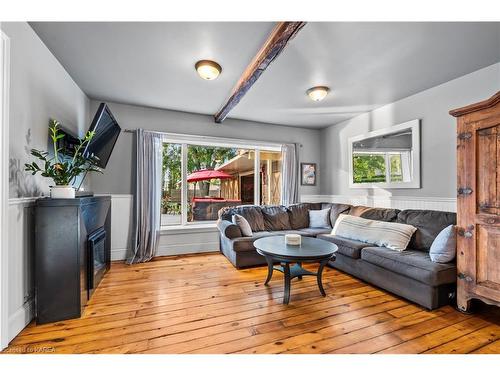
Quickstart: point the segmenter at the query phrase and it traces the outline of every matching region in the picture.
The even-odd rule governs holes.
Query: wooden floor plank
[[[447,343],[438,346],[423,353],[428,354],[435,353],[440,354],[466,354],[496,341],[500,335],[500,327],[493,325],[489,325],[485,327]]]
[[[489,323],[482,319],[474,317],[471,317],[462,321],[434,331],[432,332],[398,344],[382,351],[379,353],[386,353],[397,354],[404,353],[409,354],[418,353],[422,353],[438,346],[458,339],[468,334],[484,327]]]
[[[476,354],[500,354],[500,338],[495,341],[490,343],[476,349],[469,353]]]
[[[262,285],[267,272],[266,267],[236,270],[219,252],[195,255],[157,258],[151,262],[133,265],[115,262],[90,300],[82,318],[38,326],[33,322],[18,335],[4,352],[20,353],[31,352],[64,353],[374,353],[500,353],[500,316],[496,310],[483,311],[474,315],[464,315],[450,307],[429,311],[334,269],[326,269],[323,276],[327,297],[320,296],[314,277],[293,281],[291,301],[288,306],[282,304],[283,290],[283,275],[275,273],[269,286]],[[318,265],[306,265],[308,269],[315,270]]]

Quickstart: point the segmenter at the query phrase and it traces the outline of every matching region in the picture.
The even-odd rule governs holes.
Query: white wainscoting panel
[[[169,229],[161,231],[159,246],[157,254],[159,256],[175,255],[215,251],[219,251],[219,243],[218,230],[214,227],[208,228],[199,228]],[[133,195],[119,194],[111,194],[112,202],[112,219],[111,260],[124,260],[131,254],[131,250],[133,230]]]
[[[300,198],[301,202],[309,202],[316,203],[320,202],[341,203],[356,205],[361,205],[373,207],[394,208],[403,210],[404,209],[421,209],[443,211],[456,212],[457,206],[456,198],[422,197],[381,196],[329,195],[302,195]]]
[[[9,199],[9,224],[8,269],[8,328],[9,342],[33,319],[34,313],[34,270],[33,266],[34,262],[34,218],[33,214],[35,198],[16,198],[14,199]]]
[[[131,255],[131,247],[133,231],[132,232],[133,204],[133,196],[129,194],[113,194],[111,197],[111,260],[123,260]]]
[[[162,231],[157,256],[177,255],[195,253],[219,251],[219,233],[217,228],[213,227],[211,228],[207,228],[191,230],[192,229],[187,230],[183,233],[182,231]]]

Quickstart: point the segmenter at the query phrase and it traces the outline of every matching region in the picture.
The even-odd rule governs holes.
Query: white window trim
[[[163,142],[168,143],[188,144],[195,145],[217,147],[240,148],[245,148],[258,150],[277,151],[281,151],[282,145],[281,143],[264,142],[252,140],[243,140],[230,138],[203,136],[187,135],[172,133],[161,133],[163,136]]]
[[[162,136],[163,143],[181,144],[181,150],[181,223],[176,225],[161,225],[160,231],[164,233],[173,233],[184,230],[188,230],[208,228],[212,228],[216,226],[216,221],[192,222],[188,222],[188,184],[185,182],[187,178],[187,154],[189,145],[246,149],[255,150],[254,169],[254,200],[255,204],[260,204],[260,151],[282,151],[282,144],[238,139],[217,137],[188,135],[172,133],[160,133]]]

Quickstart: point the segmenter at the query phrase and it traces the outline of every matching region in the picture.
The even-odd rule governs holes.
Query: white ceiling
[[[500,61],[500,23],[350,23],[329,22],[307,24],[279,57],[269,67],[228,117],[303,127],[319,128],[334,124],[380,106],[416,93]],[[214,23],[175,22],[153,23],[132,23],[32,22],[31,26],[87,95],[95,99],[213,115],[224,103],[241,74],[264,42],[274,25],[262,22]],[[222,64],[223,72],[216,81],[204,81],[197,76],[193,66],[199,59],[212,59]],[[333,91],[321,102],[311,102],[304,92],[314,85],[328,85]]]

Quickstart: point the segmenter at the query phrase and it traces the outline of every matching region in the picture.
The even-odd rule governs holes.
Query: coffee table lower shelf
[[[274,270],[284,273],[284,289],[283,304],[289,304],[290,298],[291,281],[295,278],[301,280],[303,276],[315,276],[317,279],[317,283],[321,294],[324,298],[326,295],[322,282],[322,273],[324,268],[333,257],[319,261],[319,267],[317,272],[312,272],[303,268],[301,262],[294,262],[280,261],[281,266],[274,267],[275,259],[267,254],[260,254],[265,257],[268,265],[268,274],[264,285],[268,285],[272,277]]]

